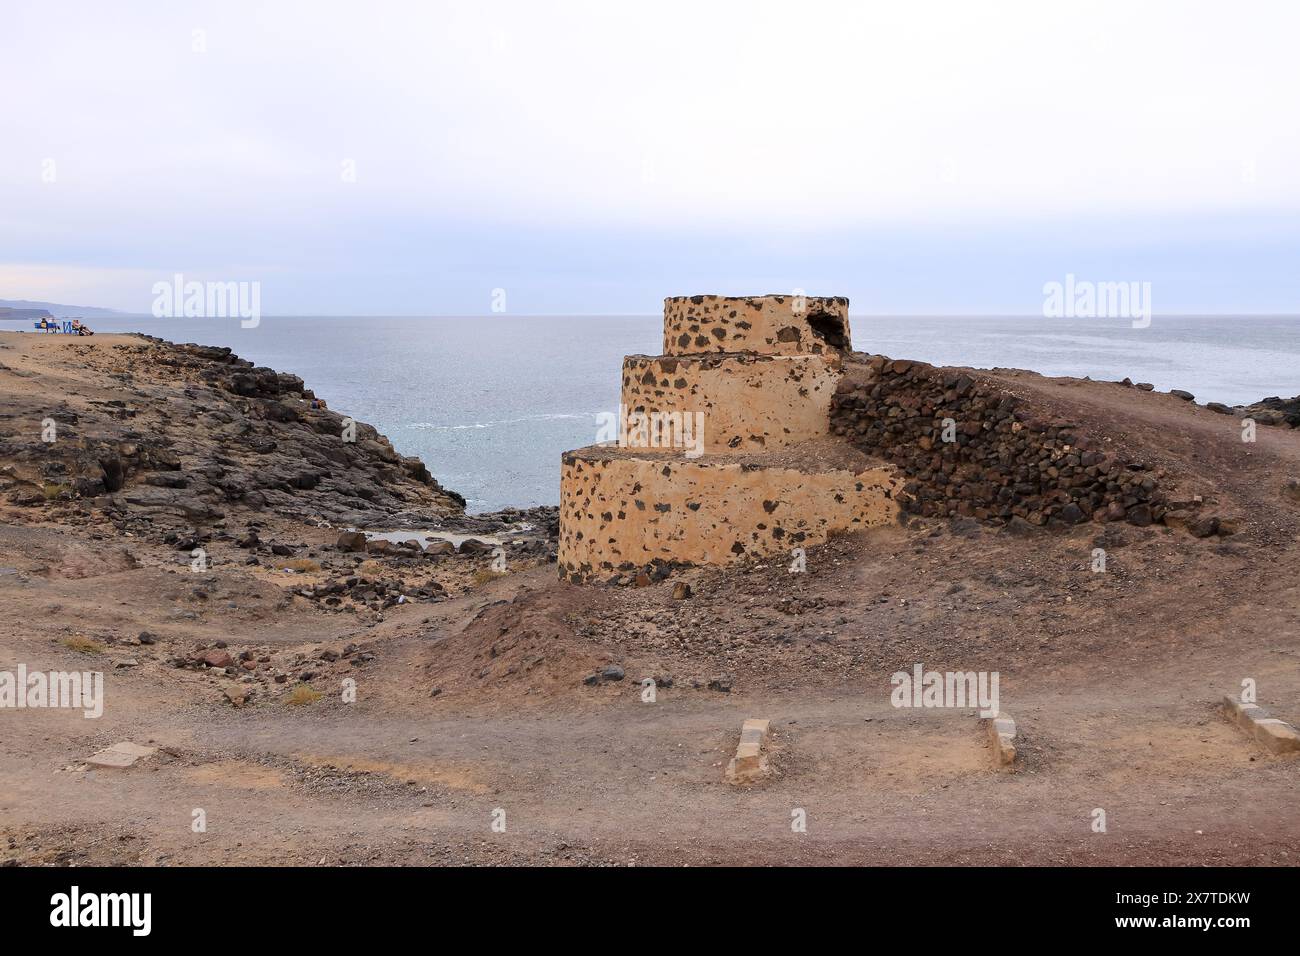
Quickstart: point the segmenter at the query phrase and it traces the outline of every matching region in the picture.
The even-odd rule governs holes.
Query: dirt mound
[[[547,701],[558,695],[571,697],[586,675],[610,661],[599,645],[583,640],[573,622],[582,605],[581,596],[547,588],[540,591],[527,590],[487,604],[470,616],[459,633],[435,636],[422,646],[420,666],[433,696],[465,702],[496,702],[510,706]]]

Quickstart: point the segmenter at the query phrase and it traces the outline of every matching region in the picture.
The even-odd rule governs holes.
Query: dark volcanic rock
[[[0,422],[0,493],[16,504],[39,506],[81,498],[97,498],[123,530],[217,522],[234,509],[271,510],[279,516],[338,526],[393,525],[395,515],[404,514],[410,526],[428,526],[463,512],[463,498],[442,488],[419,459],[402,457],[372,426],[352,421],[317,402],[298,376],[256,367],[224,348],[173,344],[148,336],[134,336],[126,342],[94,340],[76,346],[75,360],[83,371],[102,373],[106,386],[120,390],[121,398],[88,401],[74,412],[63,402],[51,406],[48,394],[34,395],[29,407],[15,407],[13,419],[51,420],[58,425],[57,441],[43,442],[40,430],[7,431]]]
[[[1270,397],[1241,409],[1244,415],[1264,424],[1277,425],[1284,425],[1294,428],[1300,428],[1300,395],[1289,399]]]
[[[933,367],[924,363],[893,361],[883,356],[854,356],[832,399],[832,430],[870,455],[896,464],[906,477],[897,499],[905,511],[925,516],[974,519],[995,524],[1013,524],[1013,535],[1033,526],[1063,527],[1091,520],[1120,520],[1149,524],[1163,516],[1164,504],[1158,476],[1081,431],[1078,424],[1027,404],[999,381],[959,369]]]

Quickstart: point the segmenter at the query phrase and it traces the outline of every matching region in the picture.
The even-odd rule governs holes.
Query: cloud
[[[1209,3],[974,4],[714,3],[378,3],[339,2],[28,5],[14,12],[0,51],[14,94],[0,108],[8,146],[0,157],[0,259],[166,275],[178,271],[247,278],[280,279],[284,310],[415,297],[423,310],[454,311],[483,300],[482,284],[506,281],[544,286],[573,267],[546,254],[556,244],[583,258],[606,259],[608,242],[642,254],[667,236],[723,242],[755,253],[715,282],[766,274],[780,249],[831,234],[861,237],[921,231],[939,243],[948,230],[1127,222],[1152,245],[1177,237],[1177,223],[1293,213],[1300,204],[1300,125],[1300,70],[1290,48],[1300,22],[1300,8],[1279,1],[1239,11]],[[617,275],[584,273],[572,309],[593,289],[641,278],[628,260]],[[126,294],[109,272],[102,296]],[[1082,241],[1134,242],[1097,233]]]

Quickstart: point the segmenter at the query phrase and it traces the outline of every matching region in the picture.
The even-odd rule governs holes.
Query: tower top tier
[[[664,355],[751,352],[769,355],[818,355],[837,356],[851,349],[847,298],[782,295],[738,297],[707,295],[671,297],[665,299],[664,320]]]

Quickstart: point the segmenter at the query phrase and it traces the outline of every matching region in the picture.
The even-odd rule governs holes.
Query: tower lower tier
[[[643,453],[602,445],[565,453],[562,460],[558,563],[563,577],[576,582],[599,580],[656,563],[725,565],[760,555],[791,555],[794,549],[823,543],[831,533],[887,524],[897,517],[895,470],[836,442],[814,442],[776,454],[687,457]]]

